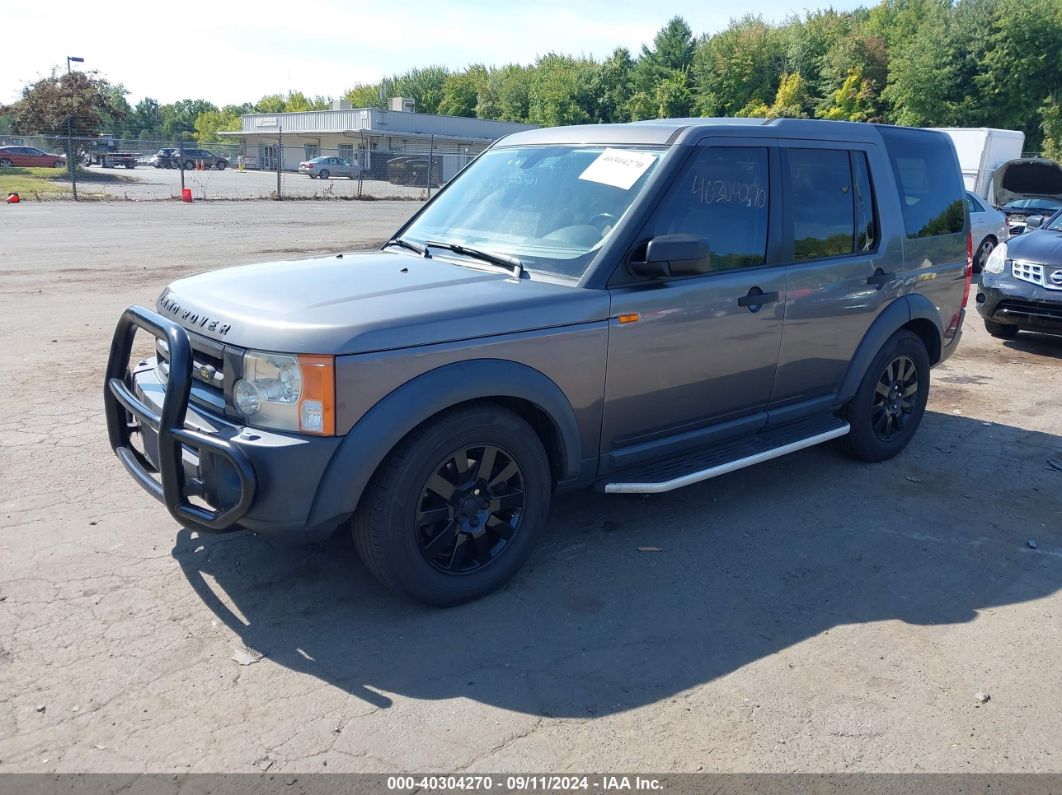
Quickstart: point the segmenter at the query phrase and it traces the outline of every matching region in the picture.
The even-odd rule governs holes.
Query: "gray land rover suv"
[[[179,523],[200,533],[245,529],[266,535],[315,541],[348,526],[368,567],[385,585],[432,605],[456,604],[496,589],[522,565],[546,522],[552,493],[591,486],[609,494],[664,492],[838,437],[859,460],[880,461],[898,454],[914,435],[926,407],[931,369],[957,348],[972,274],[969,227],[957,155],[940,132],[806,120],[678,119],[642,123],[545,129],[517,133],[494,144],[414,215],[379,251],[225,269],[175,281],[161,294],[154,311],[131,306],[116,327],[104,390],[110,443],[134,479],[164,504]],[[136,330],[154,335],[155,357],[129,363]]]

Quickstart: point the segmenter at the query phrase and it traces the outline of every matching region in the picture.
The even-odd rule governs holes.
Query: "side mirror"
[[[671,234],[655,237],[646,244],[644,261],[632,259],[628,265],[635,275],[648,278],[697,275],[709,272],[710,258],[710,249],[708,241],[695,235],[685,234]]]
[[[1033,215],[1027,217],[1025,224],[1027,230],[1031,230],[1039,228],[1043,225],[1045,219],[1043,215]]]

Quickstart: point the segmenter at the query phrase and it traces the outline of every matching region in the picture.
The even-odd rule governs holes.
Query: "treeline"
[[[419,67],[371,85],[357,85],[343,95],[356,107],[383,107],[390,96],[414,98],[418,112],[556,125],[621,122],[659,117],[704,116],[796,117],[886,122],[912,126],[991,126],[1025,131],[1026,149],[1062,159],[1062,0],[883,0],[879,5],[850,12],[824,10],[772,24],[752,15],[736,20],[720,33],[695,35],[684,19],[675,16],[636,54],[619,47],[605,60],[550,53],[530,64],[493,67],[477,64],[456,72],[440,66]],[[329,107],[330,98],[293,92],[262,97],[258,102],[219,107],[201,98],[162,105],[147,98],[130,107],[124,87],[76,72],[72,76],[56,74],[24,89],[22,101],[0,111],[0,127],[33,131],[60,131],[71,114],[100,131],[140,140],[217,142],[221,131],[239,131],[241,114],[317,110]]]
[[[473,66],[455,73],[442,67],[417,68],[374,85],[357,85],[345,95],[356,106],[382,106],[382,97],[412,96],[421,112],[527,122],[548,126],[583,123],[603,123],[678,116],[732,116],[797,117],[886,122],[912,126],[988,126],[1024,130],[1029,150],[1044,149],[1057,156],[1062,148],[1062,1],[1042,0],[886,0],[879,5],[850,12],[820,11],[772,25],[753,15],[737,20],[717,34],[696,36],[682,17],[673,18],[637,55],[619,47],[605,60],[549,53],[531,65]]]

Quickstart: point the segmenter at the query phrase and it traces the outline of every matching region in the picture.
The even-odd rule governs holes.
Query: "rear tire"
[[[518,415],[497,405],[483,404],[447,411],[414,430],[396,446],[380,466],[361,499],[351,526],[358,554],[372,574],[386,586],[431,606],[451,606],[477,598],[499,588],[524,564],[545,522],[551,495],[551,476],[547,455],[534,429]]]
[[[991,336],[1002,339],[1012,339],[1016,337],[1021,329],[1015,325],[999,323],[985,319],[984,323],[986,330]]]
[[[900,330],[890,337],[874,359],[864,376],[855,395],[844,408],[844,416],[852,428],[844,441],[850,454],[863,461],[878,462],[894,457],[907,446],[921,422],[928,398],[930,378],[930,364],[925,345],[919,337],[910,331]]]
[[[330,172],[326,169],[322,169],[319,173],[319,178],[322,179],[328,179],[330,175]]]
[[[0,160],[0,168],[8,168],[13,166],[13,162],[9,159],[5,158]]]

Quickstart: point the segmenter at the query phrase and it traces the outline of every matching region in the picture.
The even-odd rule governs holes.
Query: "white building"
[[[282,170],[295,171],[300,162],[321,155],[334,155],[362,165],[378,178],[387,179],[386,163],[395,157],[415,155],[431,156],[433,169],[442,181],[450,179],[476,155],[496,140],[511,133],[532,129],[535,125],[461,117],[414,113],[411,100],[393,98],[388,109],[354,108],[345,100],[335,101],[331,110],[272,114],[255,113],[242,116],[242,131],[220,133],[241,143],[248,166],[273,171],[279,163]]]

